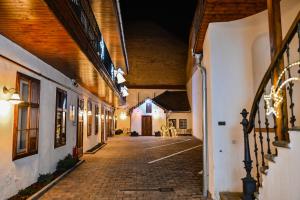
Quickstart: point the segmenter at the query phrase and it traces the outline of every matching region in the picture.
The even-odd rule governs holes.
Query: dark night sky
[[[168,31],[178,37],[185,42],[188,42],[188,38],[191,24],[196,6],[197,0],[120,0],[120,2],[125,31],[126,33],[126,24],[130,23],[130,21],[141,20],[151,20],[155,22]]]

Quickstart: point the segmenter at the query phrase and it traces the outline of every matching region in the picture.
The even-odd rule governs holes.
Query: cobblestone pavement
[[[199,173],[202,167],[202,147],[191,148],[201,144],[199,140],[189,137],[166,138],[152,137],[138,137],[116,136],[108,140],[108,145],[93,155],[86,155],[83,157],[86,161],[62,180],[45,194],[41,199],[46,200],[54,199],[59,200],[77,199],[100,200],[158,200],[173,199],[175,200],[202,199],[201,194],[202,177]],[[190,150],[150,164],[148,162],[167,156],[190,148]],[[164,189],[159,190],[159,188],[170,188],[174,190]],[[177,143],[170,145],[166,144]]]

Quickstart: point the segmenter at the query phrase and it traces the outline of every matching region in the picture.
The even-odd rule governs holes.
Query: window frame
[[[94,126],[95,126],[94,130],[95,130],[94,134],[97,135],[99,134],[99,105],[97,104],[95,104],[95,117],[94,115],[95,119]]]
[[[28,92],[28,96],[29,102],[23,102],[17,105],[14,105],[14,115],[13,136],[13,142],[12,159],[13,161],[19,159],[37,154],[38,154],[39,142],[39,127],[40,119],[39,121],[40,113],[40,92],[41,88],[40,84],[40,80],[37,79],[19,72],[17,72],[16,79],[16,86],[15,90],[19,93],[21,98],[22,98],[22,96],[20,92],[21,87],[20,83],[22,80],[27,82],[29,83]],[[19,132],[18,128],[19,124],[19,109],[20,107],[27,108],[29,112],[27,112],[27,119],[26,123],[27,123],[26,127],[30,126],[24,130],[36,130],[36,150],[32,151],[30,151],[29,147],[30,149],[29,133],[26,134],[26,148],[25,152],[22,152],[18,153],[17,150]],[[37,108],[37,116],[36,128],[32,128],[30,127],[31,115],[31,108]],[[36,83],[38,88],[37,90],[38,92],[37,103],[35,103],[31,102],[32,94],[32,83]]]
[[[176,119],[172,118],[174,119],[169,119],[169,124],[171,121],[174,127],[175,128],[177,128],[177,119]],[[174,121],[175,123],[174,125],[173,123]]]
[[[87,135],[88,137],[92,135],[93,129],[92,131],[93,127],[93,108],[92,110],[93,105],[91,100],[89,99],[87,102]],[[91,114],[91,115],[88,114],[90,110]],[[90,123],[91,121],[91,125]]]
[[[68,119],[67,114],[68,110],[66,109],[68,108],[67,103],[68,105],[67,101],[68,99],[67,95],[67,91],[64,90],[60,88],[56,88],[56,92],[55,101],[56,101],[55,108],[55,119],[54,136],[54,147],[55,149],[66,145],[67,143],[67,120],[68,122],[67,117]],[[65,111],[65,143],[61,144],[63,143],[58,144],[56,143],[56,139],[57,123],[57,112],[58,108],[57,101],[57,96],[58,92],[64,93],[66,96],[66,106],[65,110],[63,107],[61,112],[64,113]]]
[[[187,129],[187,119],[179,119],[179,129]],[[184,121],[185,128],[182,127],[182,121]]]
[[[146,112],[147,114],[151,114],[152,112],[152,102],[146,102]]]

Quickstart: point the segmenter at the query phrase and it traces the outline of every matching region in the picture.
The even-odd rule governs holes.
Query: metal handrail
[[[247,127],[247,133],[249,133],[253,130],[255,121],[255,117],[257,113],[258,107],[258,105],[264,93],[264,91],[269,81],[272,77],[272,73],[275,69],[276,68],[278,63],[282,57],[287,48],[287,46],[291,41],[296,33],[298,28],[298,24],[300,23],[300,12],[298,12],[297,16],[294,21],[291,27],[285,37],[280,48],[276,53],[270,65],[261,82],[254,99],[249,117],[249,123]]]

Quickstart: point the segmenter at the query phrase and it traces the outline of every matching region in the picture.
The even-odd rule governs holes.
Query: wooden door
[[[152,136],[152,116],[142,116],[142,135],[145,136]]]
[[[84,111],[84,100],[82,99],[78,99],[77,114],[77,139],[76,144],[78,151],[78,155],[81,156],[83,155],[83,135],[84,117],[83,113]]]

